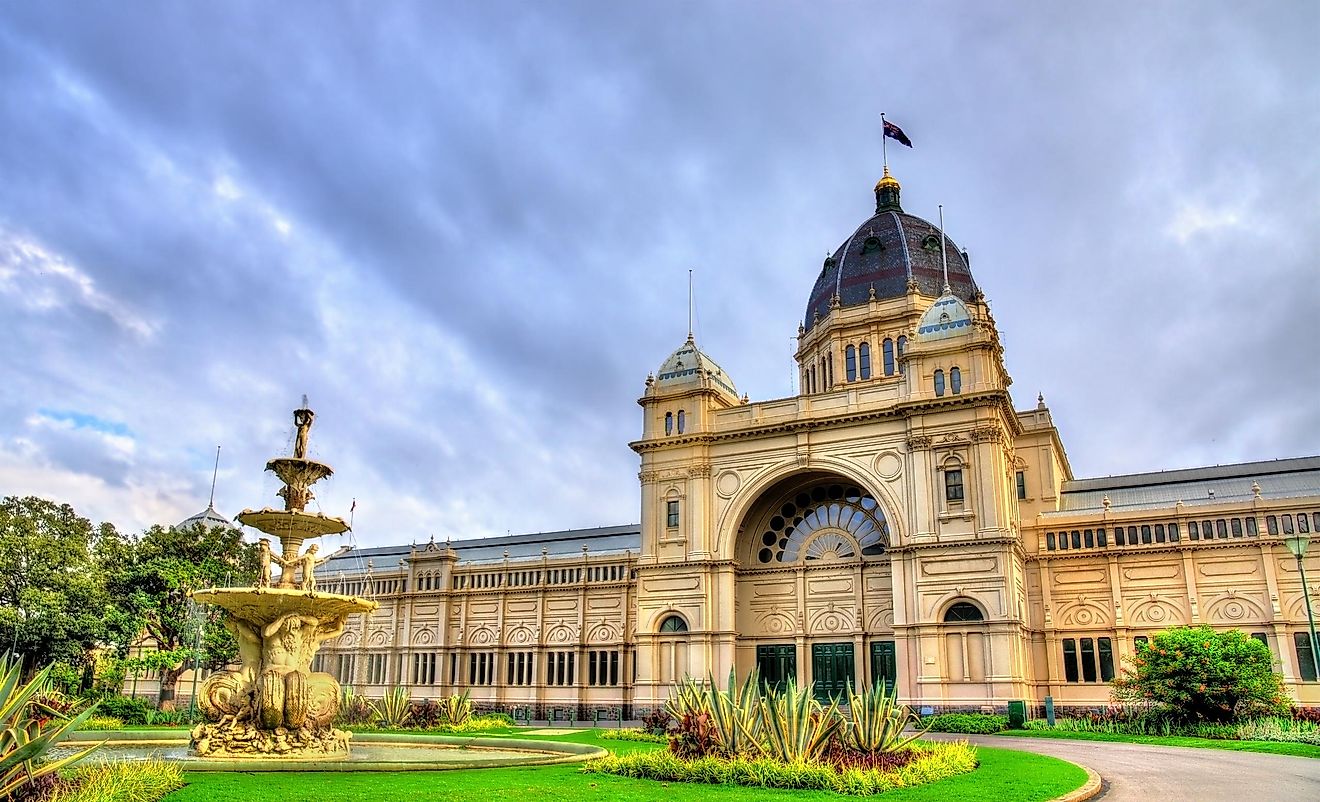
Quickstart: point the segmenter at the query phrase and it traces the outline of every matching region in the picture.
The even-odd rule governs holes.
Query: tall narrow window
[[[685,411],[680,409],[677,414],[677,431],[679,434],[683,434],[685,430]]]
[[[859,368],[860,378],[864,380],[871,378],[871,357],[868,343],[864,342],[859,345]]]
[[[1112,680],[1114,676],[1114,667],[1112,645],[1111,639],[1103,637],[1097,639],[1100,674],[1101,681],[1108,682]]]
[[[665,435],[673,435],[673,429],[674,421],[672,412],[666,412],[665,417]]]
[[[1294,633],[1294,643],[1297,655],[1300,677],[1303,681],[1312,682],[1317,681],[1317,669],[1316,656],[1313,651],[1308,632]]]
[[[949,374],[950,386],[952,394],[960,394],[962,386],[960,368],[956,367],[952,367]]]
[[[1020,500],[1026,500],[1026,494],[1025,475],[1023,471],[1016,471],[1016,486],[1017,498]]]
[[[885,338],[882,344],[882,354],[884,374],[888,376],[894,375],[895,369],[894,346],[892,338]]]
[[[945,471],[945,480],[946,500],[952,502],[956,501],[961,502],[964,498],[963,476],[961,469],[959,469]]]
[[[1082,677],[1085,682],[1096,682],[1097,676],[1094,649],[1094,643],[1092,638],[1081,638],[1080,642]]]
[[[945,392],[945,376],[943,370],[937,369],[934,373],[934,389],[936,396],[943,396]]]
[[[679,502],[676,500],[669,500],[667,503],[667,527],[672,528],[678,527],[679,523]]]
[[[845,350],[845,364],[846,380],[851,383],[857,379],[856,350],[853,345],[848,345]]]
[[[898,370],[900,374],[905,372],[903,360],[905,354],[907,342],[906,336],[899,336],[897,340],[897,350]]]
[[[1067,638],[1062,641],[1063,647],[1063,653],[1065,677],[1065,681],[1070,682],[1078,682],[1079,678],[1078,663],[1075,639]]]

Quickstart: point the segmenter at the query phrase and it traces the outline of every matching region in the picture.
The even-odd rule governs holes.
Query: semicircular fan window
[[[803,559],[842,558],[855,556],[858,548],[863,556],[882,555],[889,542],[889,530],[883,513],[872,495],[856,487],[842,484],[822,484],[800,490],[782,500],[761,536],[756,558],[759,563],[792,563]],[[843,531],[825,532],[830,529]]]

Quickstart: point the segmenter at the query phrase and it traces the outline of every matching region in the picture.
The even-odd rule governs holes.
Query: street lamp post
[[[1284,538],[1284,544],[1297,561],[1308,620],[1313,670],[1320,679],[1320,643],[1317,639],[1316,627],[1305,573],[1303,561],[1309,545],[1309,534],[1299,533],[1294,535]]]

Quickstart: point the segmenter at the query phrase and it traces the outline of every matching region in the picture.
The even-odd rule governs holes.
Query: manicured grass
[[[259,802],[266,799],[281,802],[335,802],[358,799],[385,802],[408,800],[520,800],[540,798],[574,800],[617,800],[643,802],[715,799],[733,801],[778,799],[840,802],[846,798],[830,792],[801,792],[719,786],[687,785],[582,773],[579,765],[439,772],[247,774],[229,773],[195,773],[184,776],[189,785],[165,798],[167,802]],[[931,802],[956,798],[962,802],[1037,802],[1048,800],[1081,786],[1086,780],[1085,772],[1069,763],[1049,757],[980,746],[981,766],[976,771],[926,786],[883,793],[883,802]],[[651,743],[602,740],[593,730],[554,736],[529,736],[519,731],[519,737],[593,744],[621,753],[665,748]]]
[[[1180,736],[1147,736],[1064,730],[1009,730],[997,734],[1002,736],[1091,741],[1133,743],[1147,745],[1172,746],[1287,755],[1320,758],[1320,746],[1306,744],[1268,741],[1212,739]]]

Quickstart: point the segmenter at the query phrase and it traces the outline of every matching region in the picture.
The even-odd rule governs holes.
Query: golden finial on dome
[[[902,188],[896,178],[892,177],[886,165],[882,178],[878,181],[875,187],[876,191],[889,187],[898,188]]]

